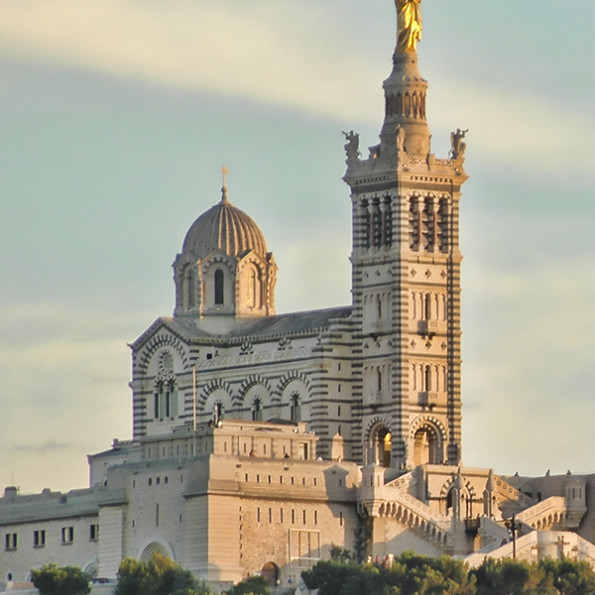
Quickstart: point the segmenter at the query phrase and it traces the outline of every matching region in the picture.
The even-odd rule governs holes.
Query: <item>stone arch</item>
[[[258,375],[251,375],[243,381],[240,386],[237,394],[234,398],[234,406],[241,407],[245,404],[245,398],[252,388],[260,386],[265,390],[269,398],[267,402],[269,401],[272,393],[272,391],[268,380]]]
[[[445,481],[441,488],[440,493],[440,499],[444,499],[452,487],[456,478],[451,477]],[[473,499],[477,499],[477,494],[475,489],[471,482],[463,477],[464,483],[464,488]]]
[[[288,384],[294,380],[298,380],[302,382],[309,391],[310,389],[310,383],[308,378],[304,373],[289,372],[282,376],[278,383],[278,390],[279,394],[282,394]]]
[[[237,289],[239,301],[242,309],[248,312],[261,310],[264,307],[266,299],[266,285],[267,277],[266,264],[261,257],[253,251],[242,258],[237,267],[237,275],[239,283]]]
[[[176,313],[184,312],[186,313],[195,309],[199,306],[201,295],[200,272],[199,267],[201,262],[187,254],[179,254],[173,264],[174,272],[174,281],[176,289]]]
[[[279,582],[280,571],[278,565],[271,561],[267,561],[263,566],[261,570],[260,574],[263,580],[264,580],[268,587],[273,588],[277,586]]]
[[[173,550],[170,544],[164,541],[153,541],[144,547],[138,558],[141,562],[149,562],[155,554],[160,554],[170,559],[175,561],[175,558]]]
[[[235,311],[237,294],[236,293],[237,261],[233,257],[229,256],[221,251],[216,251],[203,260],[201,272],[203,292],[201,302],[201,306],[203,313],[215,312],[220,314],[223,313],[232,313]]]
[[[423,464],[442,464],[444,461],[444,452],[446,440],[446,433],[443,425],[439,420],[432,416],[420,416],[411,425],[409,439],[410,451],[412,458],[411,462],[414,467]]]
[[[411,114],[411,97],[410,95],[407,91],[404,95],[404,117],[409,118]]]
[[[461,489],[461,497],[464,502],[461,502],[461,515],[465,518],[471,518],[472,516],[473,502],[477,500],[477,494],[474,487],[470,481],[464,478],[463,479],[463,485]],[[450,511],[454,504],[453,499],[455,478],[454,476],[445,481],[440,490],[440,501],[441,513],[446,516]]]
[[[228,384],[217,380],[210,383],[209,389],[205,388],[200,394],[198,407],[199,413],[204,417],[218,421],[226,417],[233,417],[233,407],[231,393]]]
[[[177,373],[190,368],[190,364],[188,347],[181,338],[166,328],[162,328],[158,330],[136,354],[136,360],[138,367],[138,372],[140,376],[156,375],[159,363],[155,356],[158,352],[169,350],[174,352],[178,357],[174,359],[174,370]],[[175,365],[176,359],[179,365]]]
[[[301,375],[293,375],[295,376],[285,378],[283,383],[279,385],[280,401],[279,413],[281,418],[297,422],[300,421],[309,421],[311,417],[310,402],[310,391],[306,379]]]
[[[96,557],[92,560],[87,564],[86,564],[83,570],[85,575],[90,579],[97,578],[98,574],[98,561]]]
[[[206,403],[210,396],[216,391],[224,391],[229,397],[231,406],[232,392],[229,383],[223,381],[219,378],[215,378],[202,387],[197,399],[197,406],[199,411],[203,411]]]
[[[390,422],[385,418],[381,416],[377,416],[370,421],[365,432],[366,464],[379,464],[385,467],[391,466],[392,460],[392,432]]]
[[[418,96],[416,92],[413,92],[411,100],[412,110],[412,116],[417,119],[418,118],[419,106],[419,101]]]
[[[180,299],[180,304],[183,309],[187,311],[196,308],[198,304],[197,295],[198,297],[198,274],[196,264],[188,263],[190,264],[185,265],[181,272]]]
[[[260,382],[261,383],[253,383],[242,395],[242,414],[246,419],[256,421],[265,421],[264,413],[265,409],[270,409],[270,392],[268,388],[264,383]],[[255,412],[258,413],[255,417]]]
[[[217,252],[212,254],[202,261],[202,265],[204,274],[209,274],[212,268],[214,267],[218,268],[223,267],[227,269],[227,273],[234,276],[236,272],[236,261],[231,257],[222,252]]]

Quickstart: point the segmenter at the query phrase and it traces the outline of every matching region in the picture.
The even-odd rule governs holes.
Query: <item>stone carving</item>
[[[253,346],[251,342],[247,341],[246,341],[241,345],[240,350],[240,355],[244,356],[247,355],[252,355],[254,352]]]
[[[405,152],[405,146],[406,132],[403,126],[399,124],[396,128],[396,147],[398,152]]]
[[[416,51],[417,43],[421,39],[422,33],[421,0],[395,0],[395,4],[397,9],[398,25],[397,51],[403,52],[412,51]]]
[[[451,155],[453,159],[458,159],[463,157],[466,148],[466,144],[463,140],[465,136],[469,129],[464,130],[458,129],[455,131],[451,132]]]
[[[291,349],[291,341],[286,335],[279,340],[278,348],[279,352],[287,349]]]
[[[356,161],[360,158],[359,145],[359,135],[352,130],[351,131],[343,133],[347,142],[344,146],[347,157],[347,163],[351,163]]]

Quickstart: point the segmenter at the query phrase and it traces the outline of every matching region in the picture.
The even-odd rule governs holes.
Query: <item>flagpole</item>
[[[196,368],[196,364],[193,367],[193,372],[192,376],[193,380],[193,427],[195,434],[197,430],[197,383]]]
[[[193,455],[196,456],[197,454],[197,380],[196,365],[193,365],[193,371],[192,375],[193,381]]]

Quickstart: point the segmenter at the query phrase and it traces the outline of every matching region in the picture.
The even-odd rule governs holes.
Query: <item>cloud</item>
[[[467,154],[506,168],[508,172],[520,172],[529,177],[540,175],[555,176],[579,175],[592,178],[592,166],[585,156],[590,153],[591,140],[595,134],[595,124],[591,115],[575,110],[571,111],[558,101],[526,89],[514,87],[496,87],[482,81],[460,78],[454,81],[436,77],[431,80],[428,113],[434,127],[449,130],[455,127],[470,128],[467,140],[469,149]]]
[[[222,2],[215,0],[203,0],[198,3],[186,0],[164,3],[138,1],[106,0],[81,3],[70,0],[4,0],[0,9],[0,37],[6,53],[36,60],[50,60],[114,75],[150,81],[165,86],[207,90],[278,104],[303,110],[352,118],[362,111],[358,102],[339,100],[353,96],[352,79],[336,76],[337,58],[339,56],[359,72],[366,71],[365,60],[338,34],[335,16],[322,6],[312,6],[306,12],[300,5],[287,2]]]
[[[317,117],[330,118],[339,122],[378,126],[382,111],[382,95],[378,84],[387,75],[391,46],[381,53],[376,44],[366,44],[367,34],[358,44],[341,28],[345,23],[336,14],[337,4],[310,3],[306,11],[300,3],[260,0],[245,2],[215,0],[160,2],[137,0],[109,0],[81,2],[70,0],[3,0],[0,10],[0,46],[7,55],[57,63],[172,88],[205,91],[296,109]],[[591,114],[568,110],[559,100],[554,103],[523,85],[497,86],[483,80],[468,79],[452,71],[432,73],[428,111],[434,128],[439,130],[447,143],[447,132],[456,126],[470,128],[469,144],[475,154],[515,171],[522,170],[535,176],[563,170],[568,174],[591,175],[591,168],[584,156],[595,130]],[[354,17],[348,27],[358,26]],[[448,148],[444,143],[439,152],[445,153]]]
[[[463,324],[463,404],[465,446],[473,445],[473,450],[465,450],[465,463],[476,465],[488,463],[503,471],[541,473],[547,466],[564,472],[569,465],[576,470],[587,470],[592,465],[587,444],[592,433],[589,424],[595,413],[590,387],[595,349],[595,312],[592,306],[595,296],[595,252],[555,253],[547,240],[565,228],[568,223],[562,216],[557,221],[545,222],[522,220],[511,226],[513,232],[525,229],[527,245],[533,247],[529,255],[522,255],[517,247],[517,258],[501,252],[495,244],[493,252],[481,259],[472,258],[463,275],[464,293]],[[579,235],[590,228],[586,220],[583,225],[575,224],[575,233]],[[496,219],[493,224],[497,229],[503,222]]]
[[[80,446],[75,444],[55,442],[56,441],[48,441],[42,444],[18,444],[9,449],[13,451],[22,452],[45,453],[70,449],[74,447]]]
[[[123,311],[115,314],[98,307],[87,308],[66,303],[31,302],[0,309],[0,369],[4,412],[0,420],[0,450],[5,452],[4,471],[17,470],[16,480],[26,490],[37,490],[47,486],[64,488],[83,485],[87,482],[84,453],[103,450],[115,436],[128,437],[131,427],[128,383],[130,371],[129,351],[122,335],[127,335],[130,324],[125,318],[135,319],[135,313]]]

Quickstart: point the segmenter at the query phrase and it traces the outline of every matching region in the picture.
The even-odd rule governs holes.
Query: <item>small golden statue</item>
[[[416,51],[417,43],[421,38],[422,34],[421,0],[395,0],[395,4],[397,9],[398,25],[397,50],[403,52],[412,51]]]

